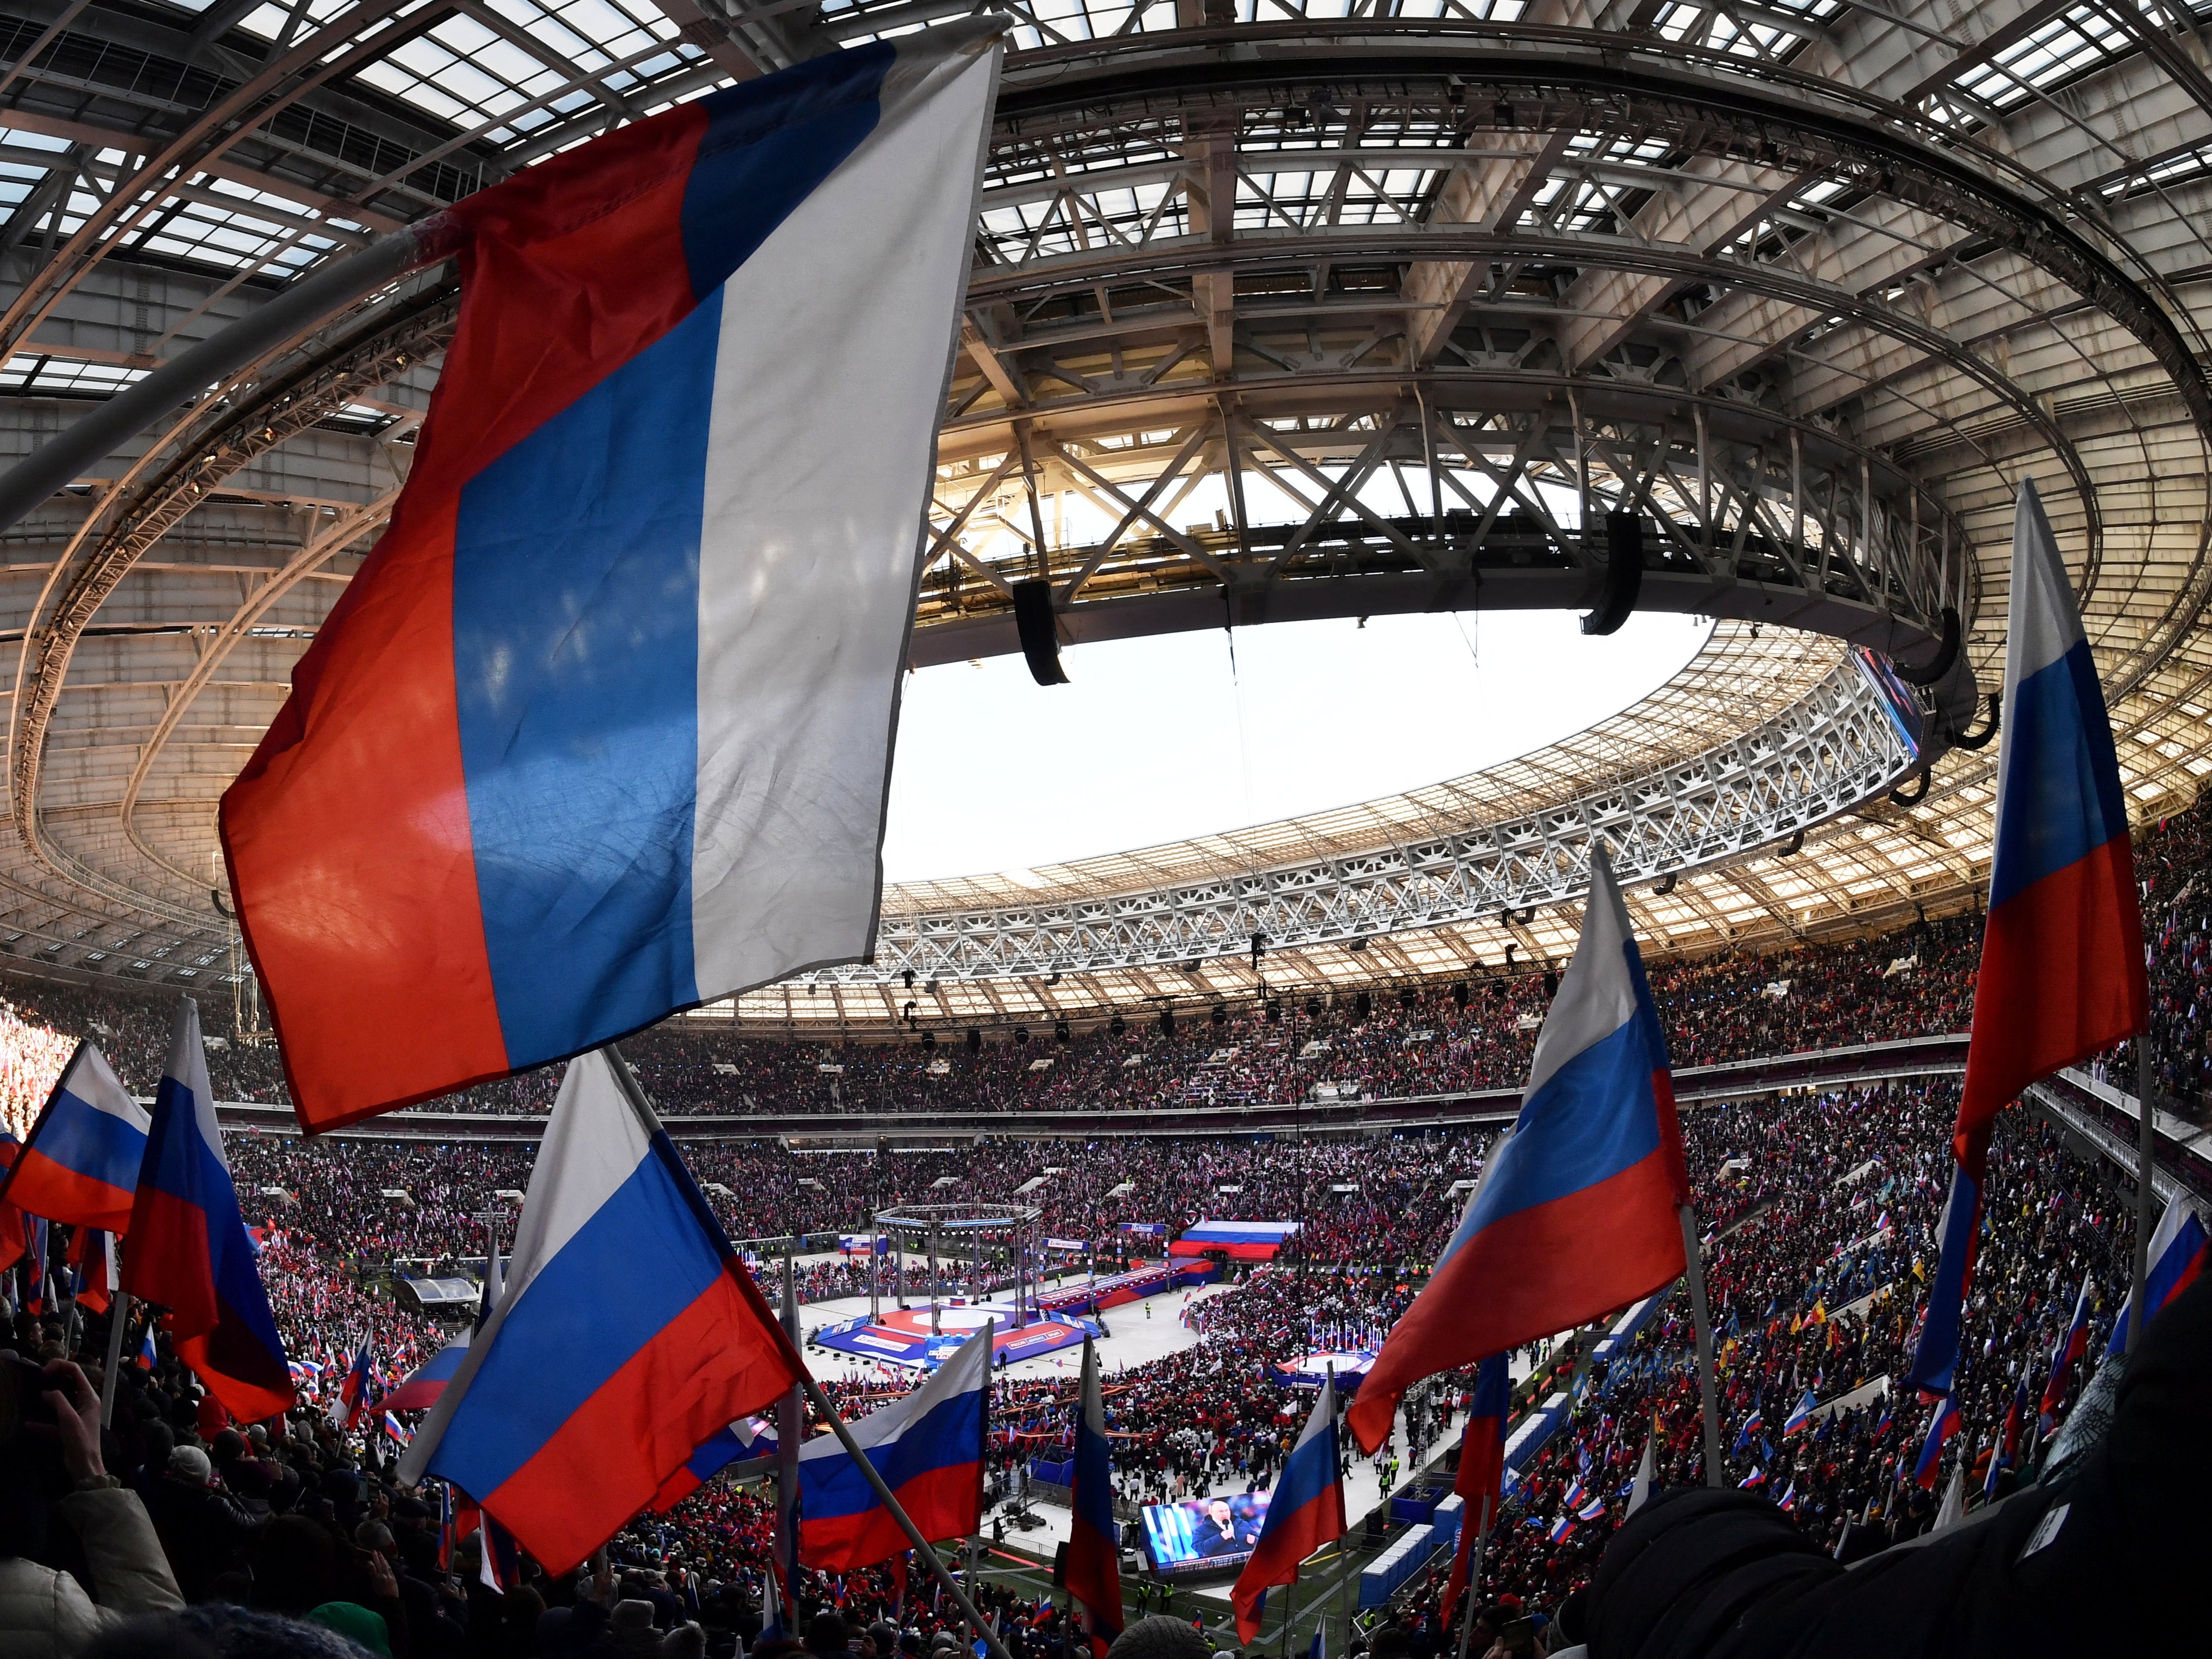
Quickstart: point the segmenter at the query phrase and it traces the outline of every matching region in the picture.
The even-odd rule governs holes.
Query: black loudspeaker
[[[970,1051],[979,1050],[982,1045],[982,1039],[979,1028],[969,1028],[966,1033],[966,1046]]]
[[[1042,687],[1068,683],[1059,658],[1059,647],[1049,582],[1042,579],[1031,579],[1013,583],[1012,592],[1020,646],[1035,682]]]
[[[1370,1017],[1372,1007],[1372,1000],[1370,993],[1364,990],[1357,994],[1354,1004],[1356,1018],[1363,1023]]]
[[[1602,586],[1595,610],[1581,619],[1581,632],[1586,635],[1609,635],[1618,631],[1633,609],[1638,597],[1644,565],[1642,520],[1633,514],[1609,513],[1606,515],[1607,558]]]

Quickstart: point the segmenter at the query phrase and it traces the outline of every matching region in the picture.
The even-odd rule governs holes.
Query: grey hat
[[[1109,1649],[1108,1659],[1214,1659],[1212,1643],[1188,1623],[1167,1614],[1152,1614],[1129,1624]]]
[[[210,1483],[212,1478],[212,1462],[204,1450],[196,1445],[185,1444],[174,1447],[168,1455],[167,1468],[170,1473],[187,1478],[204,1485]]]

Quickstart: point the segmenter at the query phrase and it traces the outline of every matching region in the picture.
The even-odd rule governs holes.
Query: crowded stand
[[[447,1488],[400,1480],[398,1455],[424,1419],[376,1402],[453,1339],[475,1310],[428,1312],[408,1296],[409,1279],[480,1276],[488,1243],[509,1249],[536,1146],[315,1139],[249,1130],[228,1136],[228,1164],[301,1404],[283,1419],[234,1425],[160,1334],[124,1370],[111,1433],[62,1439],[4,1478],[39,1522],[0,1548],[27,1558],[84,1523],[58,1493],[102,1469],[142,1503],[160,1550],[146,1603],[306,1613],[337,1605],[371,1613],[392,1656],[749,1650],[775,1616],[775,1510],[767,1488],[717,1480],[636,1518],[575,1575],[484,1565],[483,1534],[462,1534]],[[1219,1289],[1109,1314],[1108,1320],[1176,1320],[1184,1344],[1153,1358],[1107,1364],[1102,1395],[1117,1509],[1270,1489],[1285,1474],[1312,1398],[1278,1374],[1308,1354],[1372,1352],[1413,1303],[1486,1168],[1489,1132],[986,1142],[955,1147],[823,1154],[770,1141],[689,1140],[681,1153],[771,1301],[781,1297],[780,1240],[795,1236],[802,1304],[890,1296],[892,1268],[850,1244],[881,1209],[944,1198],[1036,1206],[1036,1233],[1090,1247],[1036,1265],[1046,1280],[1129,1265],[1205,1218],[1294,1217],[1302,1225],[1272,1261],[1231,1261]],[[1942,1486],[1917,1466],[1934,1409],[1903,1381],[1936,1271],[1957,1084],[1936,1079],[1686,1108],[1680,1133],[1705,1249],[1727,1486],[1765,1493],[1811,1548],[1850,1561],[1937,1528]],[[941,1049],[942,1076],[915,1046],[842,1046],[839,1104],[958,1099],[963,1107],[1217,1097],[1279,1098],[1305,1087],[1304,1046],[1326,1042],[1329,1073],[1376,1096],[1505,1085],[1526,1072],[1543,982],[1528,978],[1436,989],[1238,1012],[1220,1026],[1092,1033],[1055,1045],[1050,1072],[1027,1069],[1038,1044]],[[1963,1439],[1939,1448],[1975,1507],[2018,1490],[2048,1455],[2096,1371],[2129,1273],[2130,1196],[2051,1124],[2015,1111],[1998,1123],[1954,1393]],[[1492,1631],[1528,1611],[1555,1620],[1590,1586],[1649,1448],[1662,1486],[1706,1480],[1692,1318],[1679,1283],[1618,1343],[1570,1330],[1512,1355],[1517,1413],[1563,1397],[1550,1433],[1512,1464],[1468,1614]],[[1854,945],[1669,964],[1651,975],[1676,1066],[1958,1030],[1971,1018],[1974,925],[1957,917]],[[160,1009],[75,988],[15,981],[0,1030],[10,1126],[21,1133],[81,1035],[98,1042],[131,1088],[148,1091],[161,1071]],[[632,1044],[648,1087],[677,1109],[820,1101],[819,1045],[733,1042],[685,1030]],[[2207,904],[2193,876],[2206,854],[2195,813],[2154,830],[2145,868],[2159,1015],[2179,1036],[2200,1030]],[[1075,1455],[1079,1398],[1070,1375],[1027,1370],[991,1382],[984,1480],[994,1501]],[[960,1616],[929,1584],[889,1568],[799,1573],[792,1588],[799,1615],[896,1621],[879,1645],[920,1653]],[[71,1395],[104,1382],[106,1318],[69,1297],[57,1237],[53,1280],[13,1279],[12,1342]],[[1385,1496],[1448,1484],[1475,1379],[1450,1370],[1405,1404],[1392,1436],[1368,1461]],[[973,1589],[1018,1659],[1064,1657],[1079,1638],[1035,1559],[1006,1553],[1002,1517]],[[1360,1621],[1359,1643],[1415,1653],[1442,1641],[1446,1549]],[[208,1057],[222,1098],[282,1098],[273,1054],[210,1014]],[[1221,1646],[1237,1646],[1220,1607],[1136,1571],[1133,1605],[1178,1605]],[[856,1416],[902,1397],[913,1379],[880,1365],[830,1382],[841,1411]],[[549,1104],[550,1073],[476,1092],[483,1106]],[[2051,1354],[2080,1310],[2081,1353],[2053,1380]],[[108,1594],[88,1543],[58,1564]],[[966,1263],[945,1261],[935,1291],[970,1291]],[[1352,1519],[1373,1540],[1392,1527],[1386,1504]],[[2200,1075],[2185,1045],[2168,1078],[2184,1093]],[[898,1271],[907,1295],[930,1293],[911,1257]],[[345,1391],[363,1364],[375,1384],[361,1404]]]

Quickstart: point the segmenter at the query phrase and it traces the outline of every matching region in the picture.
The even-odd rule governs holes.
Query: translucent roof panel
[[[1997,110],[2008,110],[2028,101],[2039,92],[2050,90],[2135,49],[2131,39],[2102,9],[2086,5],[2073,8],[1995,55],[1989,62],[1972,66],[1958,76],[1957,89]]]

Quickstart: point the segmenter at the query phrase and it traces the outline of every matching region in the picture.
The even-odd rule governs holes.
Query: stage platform
[[[903,1310],[888,1309],[872,1323],[865,1315],[834,1322],[814,1332],[812,1340],[830,1350],[912,1369],[932,1370],[991,1319],[997,1322],[993,1350],[997,1364],[1010,1364],[1079,1346],[1085,1337],[1102,1334],[1102,1327],[1093,1320],[1061,1313],[1032,1320],[1025,1328],[1014,1329],[1015,1310],[1009,1304],[954,1304],[939,1305],[938,1335],[930,1334],[930,1312],[926,1304]]]

